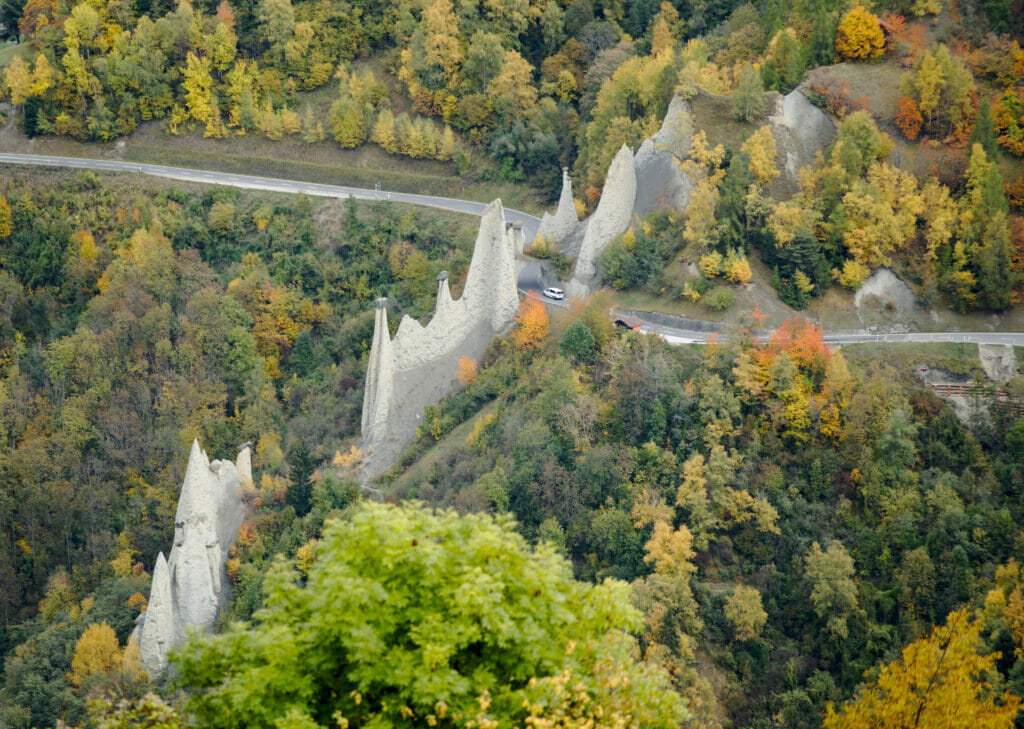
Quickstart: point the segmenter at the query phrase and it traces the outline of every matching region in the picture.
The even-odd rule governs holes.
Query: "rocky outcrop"
[[[668,207],[685,211],[695,184],[682,170],[679,163],[685,160],[690,153],[694,131],[694,122],[689,103],[674,95],[659,131],[652,137],[644,140],[634,159],[637,188],[633,211],[638,218],[645,218],[651,211]]]
[[[227,598],[227,587],[224,569],[228,554],[245,517],[240,493],[244,480],[252,481],[251,456],[248,446],[242,447],[236,463],[218,460],[212,462],[194,440],[184,479],[175,519],[174,541],[168,558],[161,552],[157,557],[147,609],[139,616],[134,635],[139,645],[141,659],[151,676],[158,677],[167,670],[169,651],[184,639],[188,629],[205,630],[211,628]]]
[[[863,315],[873,308],[885,310],[907,316],[912,316],[916,307],[915,297],[911,287],[890,270],[885,268],[880,268],[861,283],[856,292],[854,302],[859,314]]]
[[[1013,345],[978,344],[978,356],[982,369],[989,380],[998,383],[1005,383],[1017,375],[1018,370],[1015,352]]]
[[[379,442],[386,434],[388,417],[393,388],[394,359],[391,350],[391,339],[387,318],[387,298],[378,298],[375,302],[375,321],[374,332],[365,379],[363,404],[361,416],[361,432],[365,443]]]
[[[634,218],[642,219],[658,208],[674,208],[683,212],[687,207],[695,184],[683,171],[680,163],[690,154],[694,131],[694,121],[689,104],[675,95],[671,101],[659,131],[643,142],[635,157],[627,146],[622,146],[610,165],[598,206],[594,214],[582,223],[583,230],[572,277],[566,286],[569,297],[583,297],[592,292],[598,282],[597,262],[604,249],[611,240],[628,229]]]
[[[558,206],[554,216],[544,213],[536,238],[547,238],[555,242],[560,243],[575,233],[580,224],[576,210],[572,190],[571,180],[568,173],[568,168],[562,167],[562,188]]]
[[[507,225],[500,200],[488,205],[482,218],[462,297],[452,300],[447,273],[439,275],[435,312],[429,323],[424,325],[408,316],[403,318],[393,339],[389,333],[386,298],[377,300],[375,327],[365,382],[362,427],[364,461],[363,478],[367,479],[393,465],[402,448],[410,442],[422,420],[424,408],[435,403],[450,390],[455,378],[458,359],[463,355],[475,359],[481,357],[493,337],[511,323],[519,304],[516,286],[515,252],[522,244],[522,231]]]
[[[785,96],[779,96],[776,101],[776,107],[769,119],[776,145],[780,167],[784,181],[795,192],[799,169],[813,162],[816,153],[825,150],[835,137],[836,131],[835,125],[823,111],[812,104],[802,92],[795,90]]]
[[[586,296],[597,282],[597,261],[605,247],[612,239],[626,231],[632,220],[637,191],[637,181],[632,151],[623,144],[610,165],[601,197],[596,210],[585,222],[586,227],[571,281],[568,285],[568,294],[572,297]]]

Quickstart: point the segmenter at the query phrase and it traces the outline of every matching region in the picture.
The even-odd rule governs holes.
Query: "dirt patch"
[[[766,98],[766,113],[761,118],[745,122],[736,121],[731,115],[731,97],[722,95],[714,95],[702,90],[690,102],[696,129],[703,130],[712,146],[720,143],[728,149],[737,150],[746,138],[766,122],[768,113],[774,109],[774,97]]]
[[[891,120],[895,113],[895,102],[900,93],[901,82],[905,71],[897,65],[894,60],[880,63],[843,63],[816,68],[809,73],[807,79],[798,87],[804,94],[812,95],[815,88],[823,87],[844,95],[860,107],[866,107],[875,117],[879,124],[885,126],[893,131],[897,131]]]
[[[321,206],[316,212],[316,245],[331,251],[335,250],[344,219],[345,207],[345,201],[340,200],[330,200]]]

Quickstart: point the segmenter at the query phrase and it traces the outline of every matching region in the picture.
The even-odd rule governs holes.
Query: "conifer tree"
[[[988,100],[983,98],[980,103],[974,122],[969,140],[969,145],[980,144],[984,149],[989,158],[994,160],[998,158],[998,147],[995,126],[990,104]]]

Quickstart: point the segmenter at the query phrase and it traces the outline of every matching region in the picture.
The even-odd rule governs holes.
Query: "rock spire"
[[[240,450],[236,463],[218,460],[212,462],[194,440],[175,517],[174,541],[168,558],[159,553],[155,566],[147,610],[139,616],[134,635],[138,641],[141,660],[151,675],[157,678],[167,670],[167,653],[185,638],[187,629],[207,630],[212,626],[228,597],[224,567],[229,550],[244,519],[244,508],[239,494],[244,481],[252,482],[251,455],[248,444]]]
[[[562,188],[558,206],[554,216],[544,212],[537,234],[537,238],[547,238],[557,243],[563,241],[574,233],[579,226],[579,222],[572,191],[572,185],[567,167],[562,167]]]
[[[449,391],[455,379],[458,359],[462,356],[480,358],[495,334],[509,326],[519,306],[516,284],[515,253],[522,245],[522,229],[507,225],[501,201],[494,201],[484,210],[462,296],[452,299],[447,272],[438,277],[438,292],[434,315],[426,326],[408,316],[403,317],[393,339],[388,329],[387,299],[378,299],[374,331],[364,387],[364,399],[361,425],[364,457],[363,477],[368,478],[392,466],[401,450],[414,436],[426,406],[434,404]]]
[[[595,211],[585,222],[586,228],[569,288],[569,296],[586,296],[593,284],[597,274],[596,263],[605,246],[614,238],[627,230],[632,219],[637,190],[637,181],[632,151],[624,143],[614,158],[609,168],[601,198]]]

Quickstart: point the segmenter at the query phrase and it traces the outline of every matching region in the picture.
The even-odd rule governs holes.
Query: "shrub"
[[[712,311],[722,311],[730,307],[734,302],[734,294],[732,290],[725,286],[716,286],[703,297],[704,304]]]

